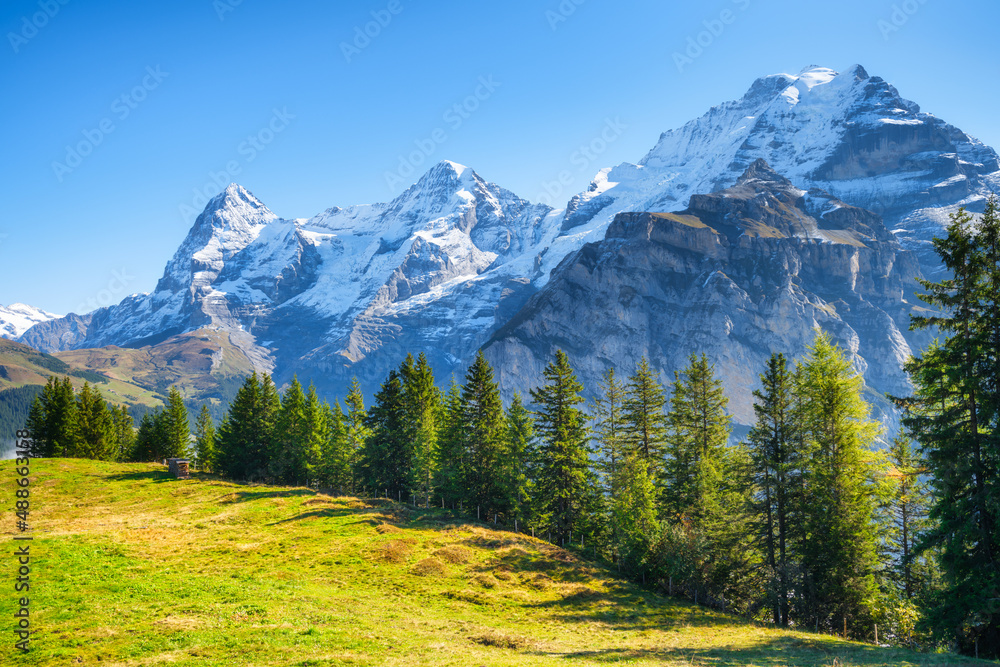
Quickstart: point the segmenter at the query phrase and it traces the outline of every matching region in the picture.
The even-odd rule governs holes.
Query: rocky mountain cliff
[[[818,326],[828,333],[846,350],[872,390],[870,397],[891,417],[881,393],[907,394],[910,386],[901,366],[919,341],[906,329],[914,304],[909,296],[920,269],[914,252],[904,250],[875,213],[845,204],[823,190],[801,190],[757,159],[731,188],[712,194],[691,196],[689,208],[677,213],[643,212],[617,214],[602,241],[588,244],[561,263],[546,286],[484,346],[486,355],[499,371],[501,383],[508,391],[529,389],[559,347],[567,352],[588,389],[595,391],[602,372],[613,366],[622,375],[631,373],[640,357],[645,355],[667,383],[692,353],[706,353],[714,363],[730,398],[730,410],[739,424],[753,423],[752,392],[772,350],[794,358],[810,343]]]

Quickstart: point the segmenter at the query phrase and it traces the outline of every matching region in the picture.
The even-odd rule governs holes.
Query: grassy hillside
[[[307,489],[238,485],[199,475],[185,482],[169,479],[161,466],[58,459],[33,461],[33,625],[39,629],[29,656],[13,658],[5,646],[0,661],[21,665],[610,665],[973,665],[978,661],[874,647],[811,634],[774,630],[670,600],[617,579],[612,573],[541,541],[454,518],[444,510],[418,510],[387,501],[327,497]],[[12,516],[12,461],[4,461],[3,508]],[[9,619],[13,609],[13,592],[4,584],[0,615]],[[12,520],[4,520],[3,553],[12,553]]]

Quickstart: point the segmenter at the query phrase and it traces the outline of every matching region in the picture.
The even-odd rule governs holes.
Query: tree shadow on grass
[[[105,477],[113,481],[151,481],[159,483],[173,481],[183,481],[175,479],[167,470],[161,471],[148,471],[110,474]]]
[[[238,491],[225,494],[217,498],[216,501],[222,504],[227,504],[252,501],[271,498],[284,498],[309,497],[317,495],[316,491],[310,489],[300,488],[294,489],[250,491]]]
[[[968,665],[973,663],[948,654],[921,654],[903,650],[840,642],[832,638],[816,637],[781,636],[761,641],[749,647],[722,647],[702,649],[696,647],[632,648],[606,648],[557,654],[564,659],[603,663],[617,663],[636,660],[645,660],[687,664],[695,666],[734,667],[753,665],[760,667],[785,667],[789,665],[800,667],[840,664],[874,667],[885,667],[901,664],[934,666],[938,667]]]

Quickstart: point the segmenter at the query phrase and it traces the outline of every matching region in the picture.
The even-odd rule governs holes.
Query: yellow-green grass
[[[963,665],[977,662],[950,656],[876,647],[808,633],[779,631],[666,598],[618,579],[612,572],[539,540],[456,518],[446,511],[416,509],[388,501],[330,497],[302,488],[239,485],[196,473],[191,480],[171,480],[162,466],[57,459],[32,461],[31,623],[37,631],[29,654],[15,655],[9,630],[0,661],[21,665],[756,665]],[[13,611],[13,461],[2,463],[5,511],[3,542],[5,582],[0,589],[0,616],[10,628]]]

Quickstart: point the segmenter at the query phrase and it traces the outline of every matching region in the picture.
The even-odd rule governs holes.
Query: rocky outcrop
[[[752,395],[771,350],[798,357],[813,338],[817,327],[826,331],[845,349],[870,389],[869,395],[887,421],[894,419],[882,393],[906,394],[911,386],[901,366],[918,342],[907,330],[918,263],[913,253],[903,250],[875,214],[846,204],[824,192],[801,190],[757,160],[731,188],[714,194],[692,196],[689,208],[677,213],[623,213],[616,216],[603,241],[586,245],[558,266],[548,284],[483,347],[486,355],[498,370],[501,387],[508,394],[533,387],[557,348],[565,350],[590,392],[595,392],[600,375],[610,366],[627,375],[644,355],[667,383],[693,353],[707,353],[724,381],[735,421],[744,425],[753,423]]]

